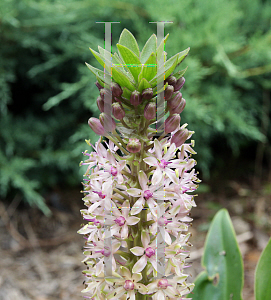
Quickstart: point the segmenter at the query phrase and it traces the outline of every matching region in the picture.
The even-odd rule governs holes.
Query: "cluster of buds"
[[[189,238],[188,228],[192,219],[188,216],[192,207],[196,206],[192,192],[196,191],[198,180],[194,167],[196,162],[190,155],[196,153],[193,149],[193,141],[187,142],[194,133],[185,128],[187,124],[180,126],[180,114],[186,105],[180,91],[185,81],[183,74],[172,75],[165,79],[164,97],[169,115],[165,121],[164,131],[157,140],[154,136],[154,129],[149,126],[155,123],[157,106],[155,93],[157,86],[150,80],[149,87],[143,89],[141,85],[138,81],[133,90],[128,91],[127,81],[119,81],[107,86],[100,77],[96,84],[100,93],[97,99],[97,105],[101,113],[98,119],[93,117],[87,122],[93,131],[101,136],[95,146],[88,142],[95,151],[91,153],[85,152],[86,160],[80,164],[87,166],[84,181],[84,202],[86,209],[80,210],[84,220],[88,222],[78,232],[84,235],[86,241],[84,262],[89,268],[82,273],[86,276],[84,293],[88,299],[97,300],[155,299],[168,300],[182,299],[192,291],[194,285],[185,281],[188,276],[184,272],[186,265],[185,260],[188,256]],[[108,115],[107,105],[111,105],[112,115]],[[178,64],[185,58],[181,51]],[[140,57],[135,48],[129,50]],[[107,124],[111,124],[110,130],[105,129]],[[126,29],[125,34],[132,36]],[[103,141],[104,135],[109,141]],[[123,156],[117,153],[119,149]],[[126,49],[120,47],[121,52]],[[160,264],[161,259],[165,264]],[[126,60],[126,64],[132,63]]]

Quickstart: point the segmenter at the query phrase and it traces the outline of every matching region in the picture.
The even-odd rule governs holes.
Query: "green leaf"
[[[112,76],[116,83],[117,82],[121,87],[125,87],[127,88],[131,91],[134,91],[135,89],[135,87],[127,77],[126,75],[114,68],[112,68]]]
[[[238,300],[242,299],[241,293],[242,291],[244,278],[243,277],[243,264],[242,259],[231,220],[227,210],[222,208],[215,216],[209,229],[205,243],[204,254],[202,260],[202,265],[206,270],[198,275],[195,281],[195,287],[192,293],[187,296],[188,298],[192,297],[193,300]]]
[[[133,76],[136,82],[137,82],[139,73],[140,73],[141,69],[141,63],[137,55],[135,55],[133,51],[122,45],[118,44],[117,43],[117,47],[122,58],[126,65],[129,69]]]
[[[157,52],[157,61],[159,61],[160,60],[162,55],[163,55],[164,51],[165,45],[167,41],[169,35],[168,33],[164,39],[163,39],[158,47]]]
[[[151,84],[144,78],[142,78],[138,87],[137,90],[141,93],[144,89],[151,88]]]
[[[152,86],[153,87],[157,85],[170,75],[176,67],[178,60],[178,54],[176,54],[167,61],[165,62],[164,67],[164,72],[160,71],[159,70],[157,76],[154,77],[150,82],[150,83]]]
[[[190,50],[190,47],[186,48],[188,49],[183,50],[183,51],[178,53],[179,55],[177,66],[181,63],[188,54]]]
[[[92,73],[98,78],[102,81],[109,85],[111,84],[111,78],[110,74],[105,73],[105,72],[98,69],[92,66],[87,63],[85,63]]]
[[[111,61],[110,61],[106,59],[105,58],[105,57],[93,50],[94,49],[89,48],[92,53],[98,62],[110,73],[111,73]]]
[[[140,81],[144,78],[148,81],[149,81],[154,78],[157,72],[157,66],[155,53],[152,53],[146,62],[142,67],[141,71],[138,77],[138,82],[142,82]]]
[[[152,53],[156,53],[156,48],[157,38],[155,34],[153,34],[148,40],[144,46],[141,53],[140,58],[141,63],[145,63],[148,59]]]
[[[176,77],[177,80],[182,77],[183,77],[188,67],[188,66],[183,70],[178,71],[172,75],[175,77]]]
[[[132,92],[128,89],[125,87],[124,86],[123,91],[122,97],[126,98],[126,99],[130,100],[131,94]]]
[[[255,277],[255,300],[267,300],[271,299],[271,278],[270,274],[271,266],[271,238],[263,251],[261,255],[256,268]]]
[[[139,48],[136,40],[132,33],[125,28],[122,32],[120,36],[119,43],[119,44],[124,46],[131,50],[134,54],[138,56],[139,59],[140,53]]]

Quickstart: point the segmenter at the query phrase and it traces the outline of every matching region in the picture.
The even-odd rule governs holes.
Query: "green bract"
[[[117,43],[118,52],[113,55],[101,47],[98,47],[100,53],[97,52],[90,48],[91,52],[100,64],[104,67],[103,71],[97,69],[86,63],[86,64],[91,71],[97,78],[98,82],[104,87],[104,83],[109,85],[111,80],[111,73],[113,81],[119,84],[123,89],[123,97],[129,99],[129,98],[134,90],[138,90],[140,92],[147,88],[156,88],[157,85],[165,80],[184,59],[188,54],[190,47],[183,51],[166,60],[166,52],[163,50],[169,34],[168,33],[157,48],[157,38],[155,34],[150,37],[144,46],[141,52],[140,51],[136,40],[132,33],[126,29],[124,29],[121,34],[118,44]],[[187,68],[174,74],[177,78],[177,79],[184,75]],[[164,54],[164,59],[161,58]],[[160,67],[158,70],[156,66]]]

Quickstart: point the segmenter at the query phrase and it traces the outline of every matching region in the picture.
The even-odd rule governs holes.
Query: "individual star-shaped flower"
[[[117,288],[112,292],[107,295],[107,299],[114,300],[119,300],[125,293],[126,297],[123,299],[135,300],[135,293],[136,289],[139,293],[143,294],[147,294],[148,290],[145,285],[137,282],[141,281],[142,277],[141,273],[135,273],[131,276],[129,269],[123,266],[121,268],[120,266],[120,271],[123,278],[115,280],[114,281],[117,285],[121,285],[121,286]],[[106,279],[107,282],[111,282],[111,279]]]
[[[141,256],[141,257],[136,263],[133,267],[132,272],[135,273],[141,272],[145,267],[146,266],[148,261],[152,264],[153,268],[157,271],[157,267],[156,252],[155,250],[156,246],[156,238],[150,245],[150,238],[149,234],[145,231],[143,230],[141,234],[141,242],[142,240],[143,247],[141,247],[137,246],[130,249],[130,250],[133,254],[137,256]]]
[[[127,189],[127,193],[132,196],[135,197],[140,197],[135,203],[132,208],[131,211],[131,215],[139,214],[144,207],[146,202],[154,215],[156,215],[155,210],[157,206],[156,200],[155,202],[154,199],[162,199],[160,198],[169,199],[167,198],[174,195],[163,191],[156,191],[159,189],[164,188],[159,185],[154,185],[148,186],[148,179],[145,173],[141,170],[140,169],[138,176],[139,181],[141,188],[142,189],[134,188]]]
[[[132,216],[128,216],[128,215],[130,211],[130,207],[129,200],[126,200],[122,205],[122,215],[119,210],[116,206],[112,207],[113,216],[108,215],[106,216],[105,225],[113,225],[111,228],[111,234],[114,235],[119,235],[119,231],[121,230],[121,234],[120,235],[121,239],[126,239],[128,236],[128,224],[129,226],[137,224],[140,220],[140,218]]]
[[[157,167],[153,174],[152,180],[152,184],[158,184],[162,182],[164,172],[175,184],[178,184],[178,179],[175,172],[167,166],[172,163],[172,167],[176,167],[173,164],[176,161],[168,161],[172,158],[175,157],[174,153],[179,149],[173,144],[171,145],[164,156],[162,156],[162,147],[160,142],[156,139],[155,138],[154,143],[155,155],[151,157],[152,156],[142,159],[149,165]]]

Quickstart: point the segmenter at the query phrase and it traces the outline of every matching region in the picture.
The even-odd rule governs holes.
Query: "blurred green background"
[[[82,152],[88,148],[84,139],[90,139],[93,145],[98,139],[87,124],[88,118],[100,116],[95,100],[99,94],[95,84],[95,76],[85,67],[85,62],[101,68],[87,47],[97,50],[98,45],[104,47],[104,24],[97,24],[98,21],[112,21],[121,23],[112,25],[112,53],[117,51],[116,44],[123,29],[126,28],[134,34],[141,50],[150,35],[157,32],[155,21],[173,21],[165,26],[165,34],[170,33],[165,49],[169,57],[189,47],[191,52],[179,68],[189,67],[185,75],[186,83],[182,90],[187,103],[180,122],[189,124],[188,128],[195,131],[194,135],[197,165],[202,180],[207,182],[218,176],[224,176],[256,174],[258,181],[267,180],[262,171],[262,167],[270,166],[271,149],[270,145],[271,131],[269,122],[270,110],[271,66],[271,1],[257,0],[246,1],[198,0],[172,1],[154,0],[150,1],[136,0],[117,1],[89,0],[0,0],[0,194],[1,200],[11,201],[18,192],[29,205],[36,205],[46,213],[50,212],[43,198],[47,192],[56,189],[65,190],[81,188],[82,174],[78,164],[83,158]]]

